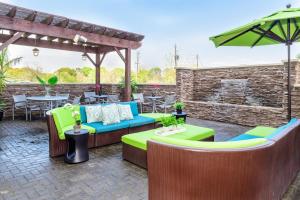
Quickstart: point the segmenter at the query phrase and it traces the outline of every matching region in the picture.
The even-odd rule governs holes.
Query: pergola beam
[[[8,13],[7,12],[7,16],[12,18],[15,17],[17,11],[17,7],[12,7]]]
[[[7,47],[8,47],[8,45],[12,44],[16,41],[21,38],[24,33],[25,32],[19,32],[17,33],[3,43],[2,44],[0,47],[0,51],[1,51]]]
[[[77,34],[81,35],[87,38],[88,42],[97,45],[101,45],[112,46],[120,48],[131,48],[135,49],[141,46],[141,43],[139,42],[116,38],[97,34],[93,33],[89,33],[82,31],[78,31],[71,29],[54,26],[50,26],[45,23],[45,24],[14,18],[4,17],[6,16],[0,16],[0,28],[2,29],[13,30],[23,32],[27,32],[33,34],[48,36],[58,38],[62,38],[66,39],[73,40],[74,36]]]
[[[121,52],[118,48],[114,47],[114,49],[123,61],[125,63],[126,63],[126,59],[125,58]]]
[[[71,43],[66,43],[50,42],[46,40],[37,40],[29,38],[19,38],[18,40],[13,43],[16,45],[29,46],[33,46],[42,48],[57,49],[62,50],[79,52],[83,52],[84,50],[82,47],[82,46],[70,44]],[[9,35],[0,35],[0,42],[2,43],[7,41],[10,37]],[[85,50],[88,53],[96,53],[97,49],[98,48],[86,47]],[[103,50],[110,50],[106,47],[103,47]]]

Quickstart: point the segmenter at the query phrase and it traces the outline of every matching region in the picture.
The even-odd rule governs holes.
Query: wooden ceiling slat
[[[69,23],[69,19],[65,19],[61,21],[54,26],[57,26],[65,28],[67,27]]]
[[[36,15],[37,17],[37,12],[35,11],[33,12],[26,17],[25,20],[31,21],[35,21]]]
[[[40,22],[43,24],[49,25],[53,22],[54,16],[52,15],[50,16],[49,16]]]
[[[83,25],[83,23],[81,22],[79,22],[75,24],[70,27],[72,29],[76,30],[80,30]]]
[[[12,7],[7,14],[7,16],[12,18],[15,17],[17,11],[17,7]]]

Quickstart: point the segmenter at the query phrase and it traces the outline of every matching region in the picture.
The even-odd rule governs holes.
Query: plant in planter
[[[133,79],[131,79],[131,95],[132,97],[132,93],[137,93],[138,89],[138,85],[136,81]],[[125,78],[123,77],[119,84],[119,85],[122,90],[123,92],[125,88]]]
[[[72,112],[72,116],[74,120],[75,123],[73,127],[74,131],[74,133],[80,133],[81,126],[81,122],[80,113],[78,110],[76,110],[75,106],[69,103],[67,104],[66,105],[65,103],[64,108],[70,110]]]
[[[52,76],[46,81],[41,78],[38,76],[36,76],[36,77],[39,82],[45,89],[45,96],[50,96],[51,87],[55,87],[53,86],[57,85],[58,79],[59,78],[55,75]]]
[[[7,71],[11,66],[16,64],[20,62],[22,58],[23,57],[12,58],[14,59],[9,59],[8,50],[7,48],[6,48],[2,50],[0,54],[0,98],[2,98],[4,90],[5,90],[7,82],[8,82],[6,72],[7,74]],[[4,111],[5,104],[3,99],[0,99],[0,120],[2,120]]]
[[[173,105],[174,109],[176,109],[177,114],[181,114],[183,109],[184,109],[185,105],[183,102],[177,102]]]
[[[166,117],[162,118],[160,123],[161,123],[163,127],[162,128],[157,130],[156,133],[157,134],[163,136],[165,136],[177,133],[184,131],[185,131],[185,128],[183,126],[179,126],[179,125],[183,125],[185,123],[183,119],[182,118],[176,119],[175,115],[170,117]]]

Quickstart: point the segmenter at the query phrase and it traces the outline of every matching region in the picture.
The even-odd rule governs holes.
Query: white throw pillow
[[[118,104],[118,108],[119,112],[120,120],[129,120],[133,119],[133,116],[130,105],[126,105]]]
[[[98,122],[103,121],[102,106],[100,105],[96,105],[98,106],[87,106],[85,107],[86,111],[87,119],[87,123]]]
[[[102,108],[103,124],[104,125],[112,124],[116,123],[120,123],[120,119],[119,115],[118,106],[115,104],[109,104],[111,105],[103,106]]]

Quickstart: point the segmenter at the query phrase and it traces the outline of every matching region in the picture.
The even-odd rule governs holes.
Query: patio
[[[23,120],[5,121],[1,122],[0,131],[0,193],[0,199],[62,199],[66,198],[79,199],[147,199],[147,171],[121,159],[121,144],[111,145],[90,150],[90,160],[86,163],[75,165],[69,165],[63,162],[63,157],[51,159],[48,155],[48,136],[46,124],[45,122],[35,120],[31,122],[26,122]],[[219,141],[225,140],[247,131],[249,127],[242,126],[189,118],[187,123],[212,128],[216,130],[216,140]],[[300,199],[300,177],[298,176],[285,195],[284,199]]]

